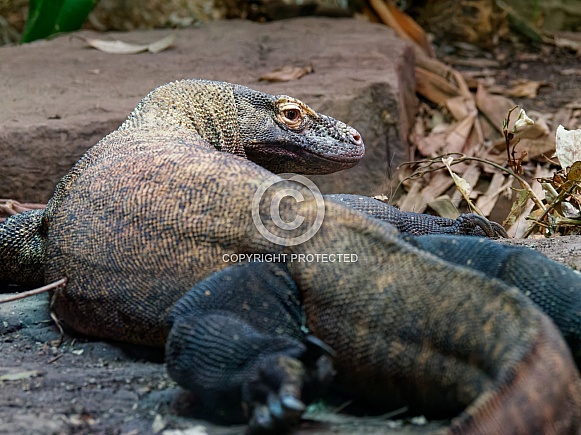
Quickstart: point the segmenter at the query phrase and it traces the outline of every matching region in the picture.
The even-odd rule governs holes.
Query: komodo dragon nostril
[[[350,130],[349,128],[349,133],[351,137],[352,141],[355,145],[361,145],[363,144],[361,136],[357,130],[351,128]]]

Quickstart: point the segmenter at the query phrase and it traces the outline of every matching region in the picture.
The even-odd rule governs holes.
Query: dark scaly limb
[[[435,234],[467,235],[480,236],[492,238],[505,238],[509,236],[502,226],[483,217],[472,213],[462,214],[456,220],[452,219],[411,212],[404,212],[393,206],[373,198],[359,195],[341,194],[324,195],[327,198],[386,222],[396,227],[400,232],[414,235]]]
[[[46,247],[46,235],[48,230],[44,216],[44,211],[35,209],[16,214],[9,217],[4,221],[0,223],[0,281],[15,284],[26,284],[32,286],[40,286],[44,284],[44,259]]]
[[[284,265],[273,263],[246,263],[217,272],[199,283],[178,302],[168,317],[168,325],[171,329],[166,346],[167,371],[181,386],[194,392],[203,404],[202,414],[232,423],[248,420],[251,428],[257,430],[284,430],[295,425],[311,400],[316,396],[321,396],[333,373],[327,354],[333,352],[313,337],[307,337],[301,328],[303,317],[299,291]]]

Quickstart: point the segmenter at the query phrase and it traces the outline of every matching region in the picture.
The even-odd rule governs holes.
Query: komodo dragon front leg
[[[482,236],[492,238],[507,238],[508,235],[502,226],[478,215],[470,213],[461,215],[455,220],[431,215],[401,211],[393,206],[373,198],[359,195],[343,194],[330,194],[324,196],[327,198],[386,222],[396,227],[400,232],[415,235],[438,234],[461,235]]]
[[[266,262],[262,263],[247,263],[226,269],[201,282],[177,303],[168,317],[167,324],[171,328],[166,355],[168,371],[176,381],[199,396],[201,416],[227,423],[240,423],[252,415],[253,426],[282,430],[297,422],[310,400],[322,394],[334,375],[329,357],[333,352],[309,336],[301,327],[304,321],[300,293],[284,264]]]

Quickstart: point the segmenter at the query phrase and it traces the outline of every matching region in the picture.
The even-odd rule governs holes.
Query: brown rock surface
[[[56,183],[69,169],[85,150],[119,125],[141,98],[158,85],[181,78],[202,78],[234,82],[268,92],[289,94],[303,100],[316,109],[347,122],[361,131],[367,147],[367,153],[361,164],[349,172],[314,178],[323,192],[379,194],[388,180],[389,169],[408,159],[407,135],[416,107],[412,49],[384,26],[347,19],[302,18],[263,24],[241,21],[213,22],[202,27],[179,30],[174,47],[158,54],[114,55],[87,48],[85,42],[70,36],[14,47],[1,47],[0,53],[0,196],[31,202],[42,202],[49,199]],[[281,83],[267,83],[257,81],[262,74],[285,65],[302,65],[311,63],[315,72],[296,81]],[[121,39],[127,42],[146,43],[163,38],[169,30],[98,35],[86,32],[81,35],[105,39]]]

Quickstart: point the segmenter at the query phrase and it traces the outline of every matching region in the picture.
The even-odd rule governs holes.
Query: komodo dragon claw
[[[252,415],[249,421],[249,433],[259,433],[265,431],[280,431],[289,429],[297,424],[306,407],[301,398],[301,393],[305,369],[302,363],[296,359],[284,356],[276,355],[264,360],[257,374],[257,378],[243,385],[243,402],[249,405]]]
[[[305,403],[309,403],[314,397],[323,394],[330,383],[335,373],[328,355],[319,356],[315,361],[312,357],[314,350],[308,350],[298,359],[277,355],[265,359],[262,363],[256,378],[244,384],[242,388],[243,392],[242,396],[247,408],[251,409],[252,414],[249,420],[249,433],[286,431],[297,425],[306,407]],[[330,348],[320,340],[315,339],[324,346],[319,348],[319,352],[327,352]],[[309,365],[302,359],[306,355],[312,361]]]
[[[456,220],[462,234],[469,235],[484,236],[495,239],[498,238],[508,238],[508,235],[504,228],[499,224],[491,221],[479,215],[471,213],[460,215]]]

